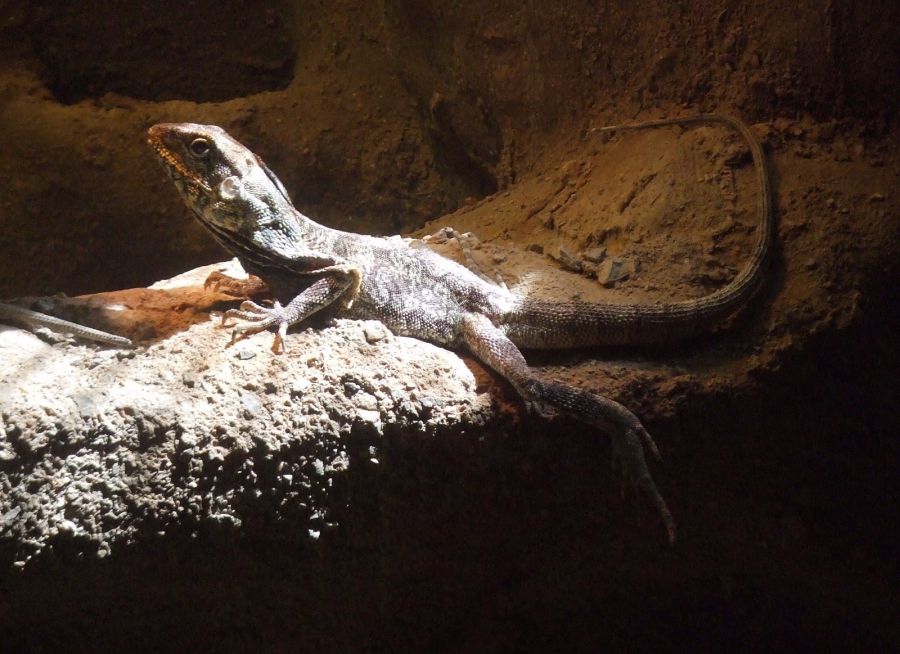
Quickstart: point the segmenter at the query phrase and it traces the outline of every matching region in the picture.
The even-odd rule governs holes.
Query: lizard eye
[[[210,148],[209,142],[204,138],[196,138],[190,143],[189,148],[193,155],[198,158],[204,158],[209,154]]]

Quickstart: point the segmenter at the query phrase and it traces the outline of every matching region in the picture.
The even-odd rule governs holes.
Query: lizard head
[[[164,168],[182,193],[192,197],[212,194],[213,185],[237,171],[244,148],[219,127],[187,123],[162,124],[153,125],[148,131],[148,142],[155,151]]]
[[[148,141],[188,206],[192,209],[204,225],[220,236],[225,232],[234,234],[248,232],[293,213],[291,202],[282,184],[261,159],[218,126],[187,123],[161,123],[148,128]]]

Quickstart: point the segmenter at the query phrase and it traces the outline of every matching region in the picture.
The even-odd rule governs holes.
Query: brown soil
[[[473,257],[481,270],[520,290],[552,297],[632,302],[701,296],[728,282],[746,259],[756,231],[751,167],[738,138],[720,128],[665,129],[601,138],[591,127],[709,110],[740,116],[757,132],[771,162],[778,226],[776,265],[761,294],[744,313],[711,337],[664,350],[600,351],[530,356],[547,373],[620,399],[645,419],[667,456],[654,470],[682,525],[682,543],[662,554],[630,532],[607,537],[593,483],[608,470],[594,446],[563,425],[548,442],[541,425],[522,425],[525,454],[473,450],[489,460],[457,487],[430,478],[441,462],[425,466],[420,486],[401,493],[411,520],[383,542],[367,542],[368,524],[343,537],[332,561],[363,580],[352,585],[326,564],[328,579],[313,579],[262,532],[253,543],[225,542],[225,556],[188,543],[171,545],[159,558],[140,548],[111,570],[66,568],[64,574],[116,605],[132,573],[160,603],[172,587],[200,604],[225,592],[220,611],[188,602],[158,618],[171,643],[199,645],[198,624],[211,623],[219,648],[303,649],[305,643],[338,650],[387,649],[483,651],[724,649],[886,647],[899,641],[889,610],[897,604],[897,476],[898,268],[900,151],[896,88],[900,88],[900,10],[895,2],[738,2],[524,4],[508,1],[480,7],[398,1],[386,3],[153,3],[153,11],[112,2],[100,13],[61,2],[0,1],[0,297],[142,286],[223,256],[199,225],[190,219],[144,143],[144,131],[156,121],[219,123],[265,158],[304,212],[338,228],[371,233],[431,233],[444,224],[478,235]],[[88,600],[70,591],[47,609],[46,620],[5,618],[3,629],[28,628],[16,643],[37,651],[47,624],[58,624],[49,645],[97,628],[94,613],[65,604]],[[85,641],[84,651],[100,649],[153,625],[153,607],[138,603]],[[561,487],[548,496],[519,488],[496,501],[474,489],[496,473],[512,486],[530,481],[528,465],[551,465]],[[360,614],[342,634],[340,619],[311,610],[302,634],[277,620],[315,605],[316,593],[290,596],[288,581],[321,590],[327,608]],[[558,263],[560,247],[580,259],[617,260],[630,274],[604,286],[593,269],[574,273]],[[52,568],[10,584],[31,607],[53,596]],[[183,581],[187,555],[197,560],[197,585]],[[257,638],[228,640],[231,621]],[[266,582],[289,594],[283,604],[265,594]],[[216,571],[223,566],[238,587],[221,588]],[[359,595],[350,599],[325,587],[328,580]],[[449,256],[461,256],[457,243],[435,246]],[[446,500],[422,499],[429,491],[449,493]]]

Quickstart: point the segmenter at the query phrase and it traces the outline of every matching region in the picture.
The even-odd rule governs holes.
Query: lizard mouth
[[[165,129],[160,125],[155,125],[148,130],[147,142],[154,150],[158,158],[169,175],[175,182],[186,182],[207,192],[211,192],[211,188],[201,176],[190,169],[178,155],[164,143]]]

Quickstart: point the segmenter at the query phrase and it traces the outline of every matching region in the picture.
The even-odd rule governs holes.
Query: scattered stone
[[[805,159],[810,159],[820,154],[819,148],[814,144],[808,144],[805,143],[799,144],[794,148],[794,155]]]
[[[198,381],[198,375],[193,372],[185,372],[182,376],[182,380],[185,386],[189,388],[193,388],[197,385]]]
[[[779,132],[784,133],[788,132],[790,125],[790,121],[783,117],[777,117],[773,122],[773,126],[775,130]]]
[[[635,273],[635,266],[631,260],[623,258],[614,257],[606,260],[601,264],[597,271],[597,278],[599,282],[605,286],[612,286],[617,282],[626,279]]]
[[[192,448],[196,446],[198,441],[197,437],[195,435],[188,433],[184,433],[180,435],[180,442],[184,448]]]
[[[477,249],[481,249],[481,242],[475,234],[471,232],[466,232],[464,233],[457,233],[456,238],[462,248]]]
[[[366,322],[364,329],[364,337],[368,344],[374,344],[383,340],[388,337],[388,331],[381,322]]]
[[[6,528],[12,524],[22,511],[22,506],[15,506],[0,517],[0,532],[4,531]]]
[[[885,202],[886,196],[882,193],[874,193],[869,196],[869,201],[874,203],[875,202]]]
[[[733,167],[737,167],[752,161],[752,156],[748,146],[742,143],[733,143],[725,148],[722,156],[726,165]]]
[[[565,269],[574,272],[581,272],[583,269],[583,265],[580,259],[564,246],[560,244],[552,247],[547,254],[561,265]]]
[[[78,407],[80,415],[84,418],[87,418],[98,413],[98,402],[96,397],[92,394],[84,392],[86,393],[77,393],[72,398]]]
[[[381,423],[380,414],[377,410],[365,409],[359,409],[357,412],[357,416],[361,421],[380,427]]]
[[[713,228],[712,233],[713,238],[719,238],[731,232],[736,227],[736,221],[731,216],[725,215],[717,225]]]
[[[376,397],[366,392],[360,392],[356,394],[352,398],[354,406],[360,409],[368,411],[377,411],[378,405],[378,401]]]
[[[248,360],[254,358],[256,355],[256,353],[246,347],[242,347],[236,352],[235,356],[240,360]]]
[[[421,240],[434,244],[443,244],[455,236],[455,230],[451,227],[446,226],[439,228],[434,234],[426,235]]]
[[[50,345],[57,345],[65,343],[72,343],[73,340],[72,336],[62,332],[57,332],[46,327],[37,327],[32,330],[34,335]]]
[[[74,535],[78,530],[77,526],[72,520],[65,519],[60,522],[58,526],[58,532],[61,534]]]
[[[293,399],[301,396],[309,389],[312,384],[307,378],[298,377],[291,382],[290,394]]]
[[[244,418],[251,418],[260,416],[264,411],[263,405],[259,398],[255,394],[248,392],[241,392],[241,402],[244,409]]]
[[[592,263],[601,263],[607,256],[607,249],[604,247],[595,247],[587,250],[582,253],[582,258],[586,261]]]

